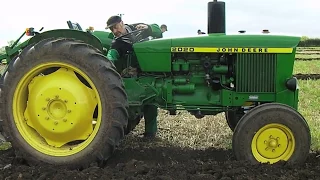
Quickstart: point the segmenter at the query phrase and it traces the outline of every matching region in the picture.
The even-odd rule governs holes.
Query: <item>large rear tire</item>
[[[284,104],[272,103],[267,103],[256,107],[251,110],[242,117],[236,127],[233,136],[233,149],[236,159],[241,160],[248,161],[254,164],[261,163],[268,163],[272,164],[281,161],[285,161],[289,164],[300,164],[304,163],[309,153],[311,136],[307,123],[301,114],[294,109]]]
[[[18,155],[34,165],[41,163],[51,164],[57,166],[64,166],[70,168],[84,168],[93,163],[103,164],[112,154],[115,147],[124,136],[124,131],[128,122],[128,115],[127,111],[128,105],[127,98],[121,77],[116,71],[114,65],[95,48],[82,42],[70,39],[59,38],[57,39],[46,39],[24,49],[10,64],[8,69],[5,73],[1,90],[0,106],[1,110],[0,116],[3,121],[4,132]]]

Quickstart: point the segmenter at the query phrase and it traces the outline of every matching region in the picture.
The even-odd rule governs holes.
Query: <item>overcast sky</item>
[[[68,28],[66,21],[69,20],[79,23],[84,29],[91,25],[97,30],[104,30],[107,19],[112,15],[121,13],[124,14],[123,19],[125,23],[133,23],[140,22],[149,23],[166,24],[169,31],[164,34],[164,37],[183,36],[192,36],[196,35],[198,28],[207,33],[207,3],[211,0],[162,0],[156,1],[148,0],[119,0],[115,1],[107,0],[96,0],[84,1],[76,0],[58,0],[52,1],[34,0],[30,1],[14,0],[9,1],[5,0],[2,4],[1,14],[2,20],[0,24],[0,47],[6,45],[8,41],[18,38],[28,26],[37,29],[44,27],[44,31],[56,28]],[[237,33],[238,30],[245,30],[249,33],[261,32],[262,29],[268,29],[273,32],[297,35],[305,35],[311,37],[320,37],[320,27],[319,23],[320,15],[320,3],[315,0],[247,0],[225,0],[226,4],[226,27],[227,33]]]

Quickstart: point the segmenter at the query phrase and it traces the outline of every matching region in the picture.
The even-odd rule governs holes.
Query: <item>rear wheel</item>
[[[255,164],[256,163],[275,163],[281,161],[286,161],[290,164],[300,164],[305,161],[309,153],[311,136],[309,128],[304,118],[297,111],[286,105],[274,103],[269,103],[267,104],[259,105],[251,110],[242,117],[235,129],[233,136],[233,150],[235,155],[238,160],[245,160]]]
[[[115,147],[123,137],[128,120],[127,107],[127,98],[120,75],[114,70],[114,65],[103,56],[92,46],[75,40],[62,38],[45,40],[24,49],[19,56],[12,61],[4,76],[1,92],[1,119],[3,119],[4,131],[16,152],[31,164],[46,163],[74,168],[86,167],[94,162],[102,163],[111,156]]]

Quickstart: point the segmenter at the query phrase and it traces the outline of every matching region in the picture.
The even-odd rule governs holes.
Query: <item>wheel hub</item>
[[[53,100],[48,103],[48,108],[47,112],[50,117],[54,120],[58,120],[65,117],[67,114],[67,107],[66,103],[65,103],[60,99],[56,99],[58,100]]]
[[[29,91],[28,102],[25,113],[27,124],[36,130],[47,142],[49,144],[56,147],[60,147],[69,142],[77,140],[84,140],[93,132],[93,126],[92,124],[94,111],[97,104],[97,100],[92,89],[84,85],[78,78],[73,71],[71,71],[65,68],[61,68],[48,76],[36,76],[28,86]]]
[[[262,162],[268,162],[272,163],[277,161],[280,160],[285,160],[292,155],[293,147],[294,146],[292,140],[293,135],[291,134],[289,129],[288,129],[282,125],[278,124],[269,124],[263,128],[258,131],[254,137],[253,142],[253,152],[257,151],[258,154],[254,153],[255,156]]]

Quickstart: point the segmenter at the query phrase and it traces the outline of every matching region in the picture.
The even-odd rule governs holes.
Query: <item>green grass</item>
[[[320,50],[320,47],[297,47],[297,50],[306,50],[304,49],[313,50]]]
[[[314,59],[319,59],[320,61],[320,54],[296,54],[295,58],[296,56],[296,58],[309,59],[313,58]]]
[[[299,107],[299,112],[304,116],[308,123],[310,127],[312,139],[312,147],[310,147],[314,150],[320,150],[320,123],[319,119],[320,111],[320,95],[319,97],[320,92],[319,87],[320,89],[320,80],[314,81],[310,80],[308,80],[303,81],[299,81],[300,90]]]
[[[313,74],[320,74],[320,60],[314,60],[310,61],[295,61],[293,73],[295,74],[299,73],[306,74],[310,73]]]
[[[11,148],[11,144],[8,142],[2,142],[4,143],[0,143],[0,150],[6,150],[10,148]]]

